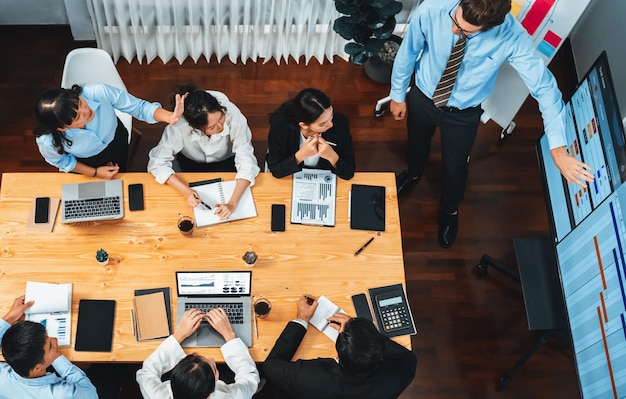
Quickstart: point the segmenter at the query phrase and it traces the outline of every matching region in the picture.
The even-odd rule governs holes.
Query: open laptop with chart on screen
[[[206,313],[210,310],[219,307],[225,311],[235,333],[249,348],[252,344],[251,291],[251,271],[177,271],[176,276],[176,281],[178,301],[177,306],[177,318],[178,324],[187,309],[199,309]],[[193,334],[183,341],[182,347],[220,347],[225,343],[224,338],[205,321]]]

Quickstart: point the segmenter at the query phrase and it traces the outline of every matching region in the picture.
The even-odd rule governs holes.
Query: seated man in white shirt
[[[224,311],[219,308],[205,313],[196,309],[189,309],[183,316],[176,332],[169,337],[144,361],[142,369],[137,371],[137,381],[145,399],[183,399],[248,399],[253,396],[260,381],[256,366],[250,355],[246,346],[241,339],[237,338]],[[220,381],[215,360],[211,358],[206,358],[196,354],[186,355],[180,344],[186,338],[192,334],[199,327],[201,320],[206,319],[213,328],[223,336],[226,342],[220,349],[228,366],[233,370],[235,382],[230,384]],[[161,382],[161,376],[172,369],[170,381]]]
[[[160,184],[166,183],[173,187],[185,197],[190,206],[195,207],[201,203],[199,195],[177,176],[172,163],[176,160],[182,172],[237,172],[235,190],[226,204],[216,204],[214,213],[222,219],[228,218],[235,210],[246,188],[253,185],[256,177],[260,171],[252,143],[252,134],[246,119],[239,109],[222,92],[201,90],[191,85],[177,87],[174,94],[184,97],[184,108],[183,117],[175,124],[166,127],[159,143],[149,153],[148,170]]]
[[[0,363],[0,399],[26,398],[41,399],[55,398],[68,399],[99,398],[96,389],[82,370],[73,364],[59,351],[56,338],[49,337],[44,326],[39,323],[21,320],[26,309],[33,305],[33,301],[25,303],[25,296],[16,298],[11,308],[0,321],[0,336],[2,348],[2,353],[7,363]],[[49,366],[53,367],[57,374],[46,371]]]

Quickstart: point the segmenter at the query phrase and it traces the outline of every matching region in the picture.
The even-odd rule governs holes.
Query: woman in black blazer
[[[267,164],[273,176],[279,178],[290,175],[301,170],[305,167],[309,168],[331,170],[341,178],[347,180],[353,177],[355,169],[355,161],[350,132],[348,118],[342,114],[334,113],[329,97],[319,90],[312,88],[307,88],[298,93],[295,97],[280,105],[270,116],[270,128],[268,138],[268,145]]]

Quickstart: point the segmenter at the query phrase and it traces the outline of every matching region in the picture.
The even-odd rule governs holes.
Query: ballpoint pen
[[[359,248],[354,254],[354,256],[356,256],[360,254],[374,239],[376,237],[371,237],[368,241]]]
[[[194,194],[194,197],[197,199],[199,199],[201,204],[209,210],[212,210],[212,208],[207,204],[198,196]]]

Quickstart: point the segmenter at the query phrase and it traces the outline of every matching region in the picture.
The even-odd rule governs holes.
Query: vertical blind
[[[333,0],[87,0],[88,9],[93,23],[98,46],[111,54],[115,62],[122,56],[129,61],[136,57],[139,62],[151,62],[158,56],[165,64],[173,58],[182,63],[188,56],[196,62],[202,55],[208,60],[213,54],[220,63],[226,56],[232,63],[274,59],[279,65],[283,60],[288,63],[290,57],[297,63],[302,55],[307,64],[314,56],[320,63],[331,62],[336,55],[344,59],[348,58],[343,49],[346,41],[332,30],[333,21],[341,15],[335,9]]]

